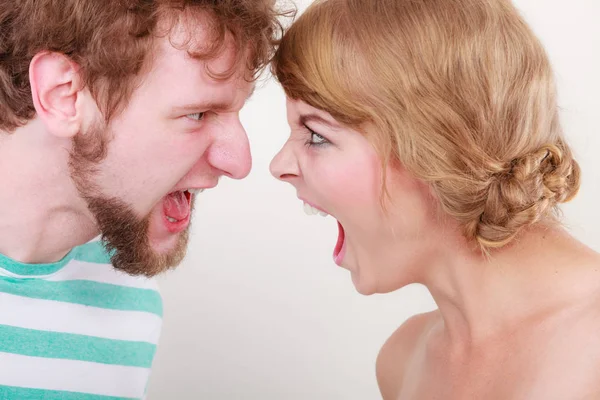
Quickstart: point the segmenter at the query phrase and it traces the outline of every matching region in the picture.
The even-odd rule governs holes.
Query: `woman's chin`
[[[357,292],[362,295],[367,296],[372,295],[377,293],[376,286],[373,281],[362,279],[359,273],[351,272],[351,278]]]

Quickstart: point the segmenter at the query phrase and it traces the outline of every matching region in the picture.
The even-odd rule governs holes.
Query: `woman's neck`
[[[566,308],[575,307],[589,299],[591,293],[599,293],[600,271],[600,256],[557,227],[539,226],[528,230],[505,248],[492,252],[490,259],[467,250],[467,246],[461,246],[466,250],[457,252],[456,247],[449,249],[445,257],[425,271],[422,280],[429,290],[438,306],[444,322],[444,331],[451,343],[461,347],[478,345],[496,337],[503,337],[514,332],[529,321],[555,313]]]

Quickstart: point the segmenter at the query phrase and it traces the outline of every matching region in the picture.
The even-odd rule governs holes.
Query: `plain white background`
[[[179,268],[160,279],[165,306],[164,328],[149,389],[149,400],[224,399],[296,400],[379,399],[373,366],[379,349],[388,336],[410,315],[434,309],[435,305],[423,287],[411,286],[391,294],[366,297],[356,294],[348,273],[333,264],[332,253],[337,237],[337,227],[333,218],[307,217],[292,187],[272,179],[267,166],[288,136],[283,92],[274,81],[262,84],[242,113],[242,120],[248,132],[254,157],[253,171],[245,181],[222,180],[218,188],[200,195],[188,257]],[[600,252],[600,187],[600,143],[598,119],[600,104],[600,0],[515,0],[516,4],[543,42],[552,60],[557,78],[564,129],[583,169],[583,186],[577,198],[563,208],[571,232],[586,243]],[[305,0],[297,3],[301,11],[312,1]]]

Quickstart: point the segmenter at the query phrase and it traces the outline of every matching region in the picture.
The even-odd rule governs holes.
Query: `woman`
[[[569,235],[559,224],[557,206],[575,197],[580,183],[580,170],[561,132],[552,72],[544,49],[508,0],[324,0],[313,4],[287,32],[274,59],[273,70],[286,93],[291,136],[270,166],[275,177],[294,185],[310,213],[327,213],[338,220],[339,236],[334,253],[335,263],[349,270],[358,292],[366,294],[391,292],[414,282],[426,285],[440,309],[408,319],[386,342],[377,358],[377,377],[384,399],[447,399],[600,399],[600,256]]]

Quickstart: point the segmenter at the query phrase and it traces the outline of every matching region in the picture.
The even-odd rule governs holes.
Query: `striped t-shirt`
[[[0,254],[0,399],[86,400],[143,399],[160,332],[162,320],[162,302],[154,279],[133,277],[114,269],[105,250],[100,242],[96,241],[73,249],[61,262],[50,264],[22,264]]]

